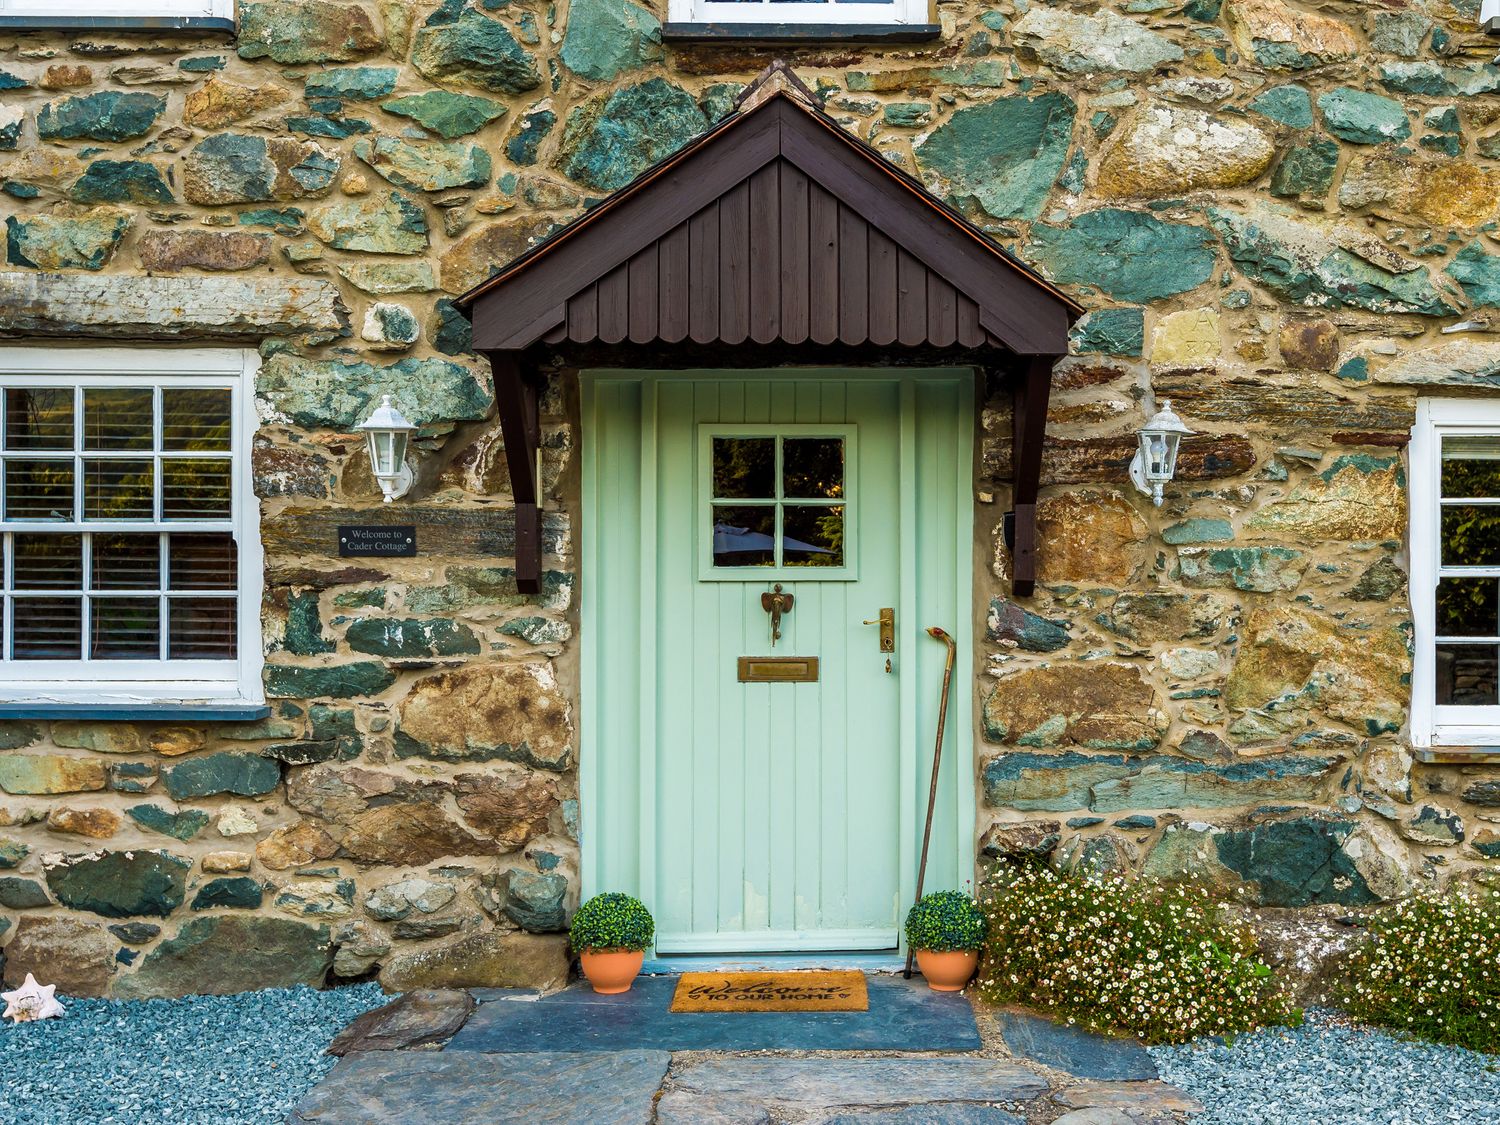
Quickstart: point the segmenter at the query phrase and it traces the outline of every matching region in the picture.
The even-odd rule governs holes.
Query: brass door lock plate
[[[862,621],[866,625],[879,624],[879,651],[883,653],[893,653],[895,649],[894,622],[894,608],[881,608],[877,619]]]

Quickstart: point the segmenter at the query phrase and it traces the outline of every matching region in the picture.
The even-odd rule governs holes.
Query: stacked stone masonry
[[[1476,30],[1477,0],[1151,0],[939,2],[942,38],[925,44],[684,45],[661,41],[662,8],[617,0],[257,0],[240,5],[238,38],[61,31],[0,34],[0,189],[6,226],[0,328],[6,336],[251,344],[262,352],[253,481],[263,506],[267,720],[245,724],[0,723],[0,930],[7,981],[35,970],[71,993],[153,996],[377,974],[387,986],[554,984],[566,973],[564,923],[577,902],[577,388],[571,372],[555,371],[544,405],[546,574],[542,596],[515,593],[507,473],[489,376],[451,299],[728,112],[735,94],[772,57],[786,57],[842,123],[1089,307],[1056,383],[1045,454],[1039,595],[1013,603],[1000,527],[1011,464],[1009,398],[995,393],[985,411],[976,495],[986,564],[976,576],[981,677],[973,687],[980,863],[1042,855],[1060,865],[1204,880],[1253,907],[1368,906],[1447,879],[1494,879],[1500,852],[1500,766],[1415,764],[1407,738],[1411,664],[1404,454],[1418,393],[1489,394],[1500,383],[1500,87],[1496,42]],[[330,558],[332,528],[380,502],[355,426],[385,390],[419,427],[409,519],[424,529],[417,559]],[[1123,483],[1147,397],[1168,398],[1195,429],[1161,510]]]

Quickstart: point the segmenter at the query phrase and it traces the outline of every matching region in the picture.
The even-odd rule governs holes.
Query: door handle
[[[877,619],[863,620],[864,625],[879,625],[879,651],[883,653],[893,653],[895,649],[894,624],[894,608],[881,608]]]

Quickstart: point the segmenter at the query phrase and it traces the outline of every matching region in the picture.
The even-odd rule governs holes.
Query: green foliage
[[[1148,1042],[1181,1042],[1200,1035],[1231,1035],[1269,1024],[1300,1023],[1300,1015],[1260,958],[1249,927],[1235,924],[1199,888],[1097,875],[1064,875],[1038,865],[1002,872],[985,904],[990,930],[979,978],[979,993],[994,1004],[1021,1003],[1055,1012],[1094,1031],[1125,1030]]]
[[[1350,958],[1346,1007],[1356,1017],[1434,1041],[1500,1054],[1500,894],[1463,888],[1446,895],[1427,894],[1408,899],[1376,917],[1371,924],[1373,938]]]
[[[649,911],[637,898],[621,893],[604,893],[595,896],[582,905],[576,913],[570,928],[570,943],[575,952],[609,950],[640,951],[650,947],[654,937],[654,922]]]
[[[986,930],[986,920],[979,908],[968,895],[958,891],[941,891],[926,895],[912,907],[907,916],[905,926],[908,941],[912,948],[936,952],[971,951],[983,947]]]

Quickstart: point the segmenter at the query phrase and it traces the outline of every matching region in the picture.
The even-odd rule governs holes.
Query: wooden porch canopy
[[[523,593],[539,589],[541,562],[537,355],[649,346],[658,360],[675,349],[702,359],[705,347],[734,346],[713,366],[750,366],[770,349],[783,361],[813,363],[863,355],[865,362],[942,359],[1005,373],[1014,398],[1013,592],[1029,596],[1035,577],[1035,508],[1052,365],[1067,352],[1067,329],[1083,310],[873,150],[843,130],[784,65],[777,62],[743,92],[733,114],[459,298],[456,305],[472,319],[474,348],[490,357],[516,507],[517,581]]]

